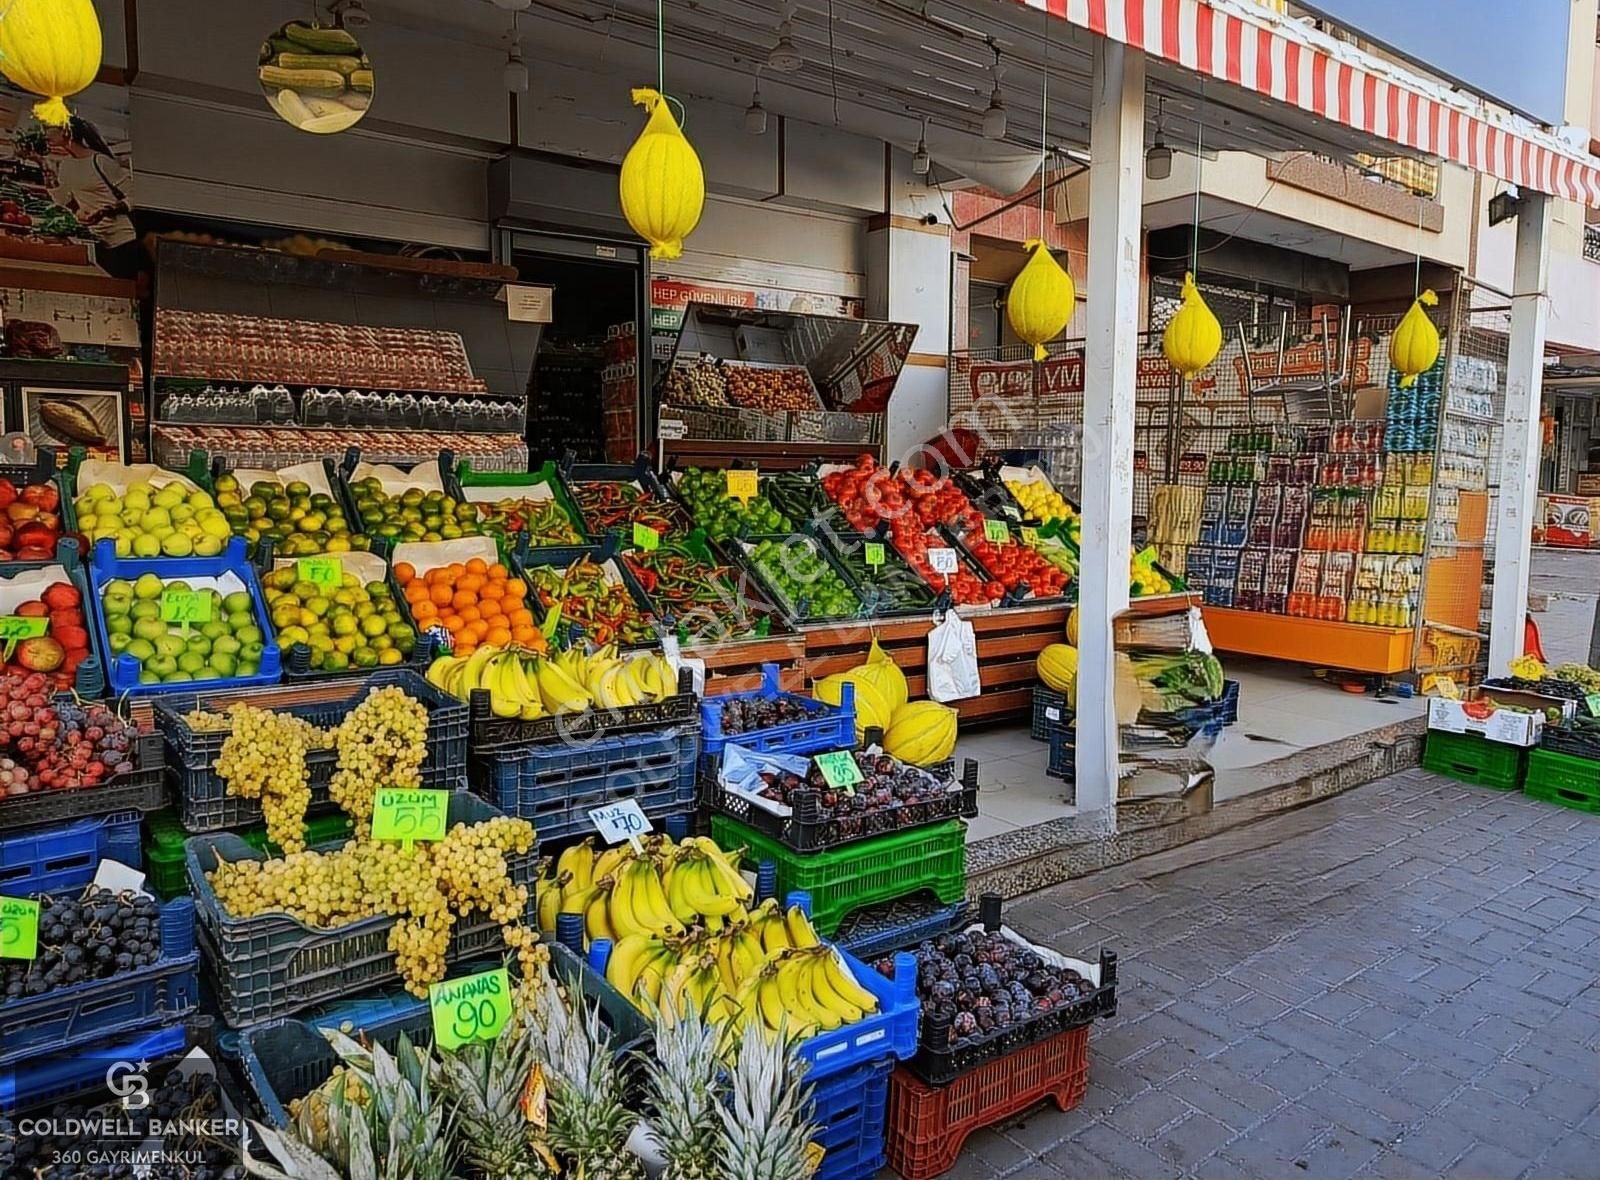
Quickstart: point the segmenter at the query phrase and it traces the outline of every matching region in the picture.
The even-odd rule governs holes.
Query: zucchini
[[[374,79],[373,72],[369,67],[353,72],[349,78],[350,85],[353,90],[370,95],[374,89]]]
[[[361,58],[349,55],[330,55],[306,53],[302,48],[291,52],[285,52],[278,54],[275,64],[282,69],[333,70],[347,76],[364,67]]]
[[[343,29],[316,27],[297,22],[285,25],[282,31],[284,37],[311,52],[322,54],[360,54],[360,46],[354,37]]]
[[[272,65],[261,65],[258,71],[259,80],[264,87],[280,90],[291,90],[304,94],[337,95],[345,90],[345,77],[333,70],[288,70]]]

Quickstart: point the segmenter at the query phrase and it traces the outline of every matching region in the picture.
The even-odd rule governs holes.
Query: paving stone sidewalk
[[[1072,1113],[1046,1107],[1006,1126],[973,1134],[951,1177],[1323,1180],[1447,1177],[1468,1180],[1597,1180],[1600,1166],[1600,818],[1411,771],[1274,819],[1019,899],[1007,909],[1009,924],[1059,949],[1088,958],[1103,944],[1120,954],[1119,1015],[1093,1030],[1088,1096]]]

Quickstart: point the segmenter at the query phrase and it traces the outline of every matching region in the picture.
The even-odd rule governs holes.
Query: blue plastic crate
[[[967,915],[966,902],[944,904],[931,894],[924,893],[855,911],[843,921],[833,937],[836,944],[858,958],[869,963],[898,950],[910,949],[922,941],[940,936],[963,924]]]
[[[469,782],[473,790],[505,813],[533,822],[541,844],[593,828],[587,811],[610,802],[633,798],[652,820],[694,809],[700,742],[699,726],[682,726],[649,733],[603,738],[589,743],[534,745],[475,753],[470,759]]]
[[[1225,680],[1223,696],[1218,703],[1218,718],[1223,726],[1231,725],[1237,722],[1241,686],[1239,681]]]
[[[777,665],[763,664],[763,686],[758,690],[721,695],[703,700],[701,706],[705,756],[709,759],[720,755],[724,746],[730,742],[758,752],[810,753],[851,748],[855,745],[854,687],[845,684],[840,706],[833,706],[813,698],[781,691]],[[812,715],[809,719],[736,734],[724,734],[721,722],[723,706],[734,700],[754,698],[783,699],[798,703]]]
[[[0,1110],[8,1111],[45,1104],[91,1089],[105,1096],[105,1080],[108,1067],[114,1062],[152,1061],[182,1053],[189,1047],[189,1034],[185,1025],[181,1023],[162,1027],[124,1038],[118,1038],[59,1054],[50,1054],[14,1067],[0,1068]]]
[[[89,569],[91,588],[89,614],[100,651],[111,653],[100,597],[106,584],[116,578],[132,581],[146,573],[154,573],[164,581],[219,577],[228,572],[238,577],[252,598],[256,621],[262,632],[264,646],[257,674],[247,677],[216,678],[169,684],[140,684],[138,661],[126,654],[107,660],[106,675],[111,692],[116,696],[141,695],[175,691],[198,692],[278,683],[281,675],[280,652],[254,565],[247,560],[244,537],[232,537],[223,553],[214,557],[157,558],[118,558],[112,540],[103,540],[96,544]]]
[[[885,1136],[887,1117],[889,1078],[894,1068],[894,1059],[887,1056],[816,1084],[813,1090],[814,1120],[820,1129],[815,1140],[826,1152],[815,1174],[817,1180],[863,1180],[876,1175],[886,1162]]]
[[[43,994],[9,1001],[0,1006],[0,1065],[10,1065],[46,1054],[54,1055],[77,1046],[180,1020],[194,1010],[198,997],[198,954],[195,948],[194,907],[190,898],[180,898],[163,905],[161,916],[162,958],[158,963],[101,980],[51,990]]]
[[[63,825],[31,830],[0,837],[0,893],[12,896],[26,896],[81,888],[92,880],[102,860],[112,859],[136,869],[142,867],[141,813],[125,812],[107,816],[73,821]]]

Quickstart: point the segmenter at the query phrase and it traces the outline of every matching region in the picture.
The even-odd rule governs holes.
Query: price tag
[[[162,592],[159,601],[161,622],[186,624],[205,623],[212,621],[212,601],[208,591],[185,591],[168,589]]]
[[[490,1041],[497,1037],[512,1015],[511,988],[507,969],[499,968],[478,974],[432,984],[429,989],[429,1001],[436,1044],[449,1051],[472,1041]]]
[[[758,494],[758,472],[752,469],[727,469],[726,474],[727,495],[731,498],[736,498],[746,503]]]
[[[1158,555],[1155,546],[1148,546],[1136,554],[1133,560],[1135,564],[1146,566],[1152,565],[1156,560]]]
[[[826,1148],[821,1144],[813,1141],[806,1144],[804,1151],[804,1160],[808,1175],[815,1175],[820,1168],[826,1154]]]
[[[380,788],[375,795],[371,837],[375,840],[400,840],[408,850],[416,840],[438,841],[444,838],[447,830],[449,791]]]
[[[985,520],[984,527],[985,538],[992,543],[999,544],[1009,543],[1011,539],[1009,527],[1003,521]]]
[[[930,567],[933,571],[947,576],[958,572],[959,564],[956,552],[953,548],[948,547],[928,548],[926,554]]]
[[[6,659],[10,658],[17,642],[23,639],[40,637],[46,635],[49,625],[49,618],[28,616],[0,616],[0,640],[4,643],[3,652]]]
[[[862,782],[863,776],[853,754],[847,750],[815,755],[814,761],[827,784],[835,789],[844,790],[853,796],[855,784]]]
[[[1586,704],[1589,711],[1590,715],[1600,717],[1600,694],[1589,694],[1586,698]]]
[[[866,542],[864,546],[864,560],[866,565],[870,567],[882,567],[885,563],[885,545],[880,542]]]
[[[552,639],[560,623],[562,614],[562,605],[558,603],[551,606],[547,611],[545,619],[541,626],[541,631],[547,641]]]
[[[632,525],[633,541],[634,546],[645,551],[653,551],[659,548],[660,540],[660,535],[658,531],[646,525],[637,522]]]
[[[0,958],[31,960],[37,957],[37,932],[39,916],[39,903],[33,900],[0,896]]]
[[[658,423],[658,438],[665,440],[678,440],[687,436],[687,425],[683,420],[666,418],[661,418]]]
[[[1033,547],[1037,544],[1038,538],[1037,529],[1030,527],[1023,527],[1019,530],[1022,542],[1029,547]]]
[[[651,822],[634,798],[588,810],[589,817],[607,844],[615,844],[626,838],[639,849],[639,837],[652,831]]]
[[[343,566],[339,559],[330,557],[300,558],[297,562],[297,578],[317,586],[337,590],[343,585]]]

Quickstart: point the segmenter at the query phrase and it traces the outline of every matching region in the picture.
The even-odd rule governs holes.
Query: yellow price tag
[[[726,473],[727,495],[731,498],[736,498],[746,502],[758,494],[758,472],[753,469],[728,469]]]

